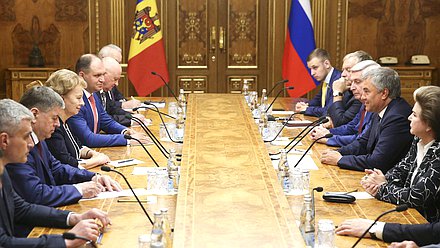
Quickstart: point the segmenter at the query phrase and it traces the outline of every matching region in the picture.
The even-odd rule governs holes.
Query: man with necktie
[[[362,171],[375,168],[380,169],[384,174],[402,158],[403,158],[409,149],[413,138],[409,131],[409,122],[407,118],[411,113],[411,107],[404,99],[400,97],[401,92],[400,79],[397,73],[393,69],[381,67],[376,69],[370,70],[362,74],[362,85],[363,91],[361,99],[365,102],[366,111],[374,113],[372,117],[372,122],[367,131],[347,146],[341,147],[338,151],[328,150],[322,153],[321,162],[326,164],[337,165],[341,168]]]
[[[67,121],[71,130],[79,139],[83,144],[89,147],[123,146],[130,143],[124,138],[124,134],[128,134],[144,143],[149,143],[147,136],[127,128],[113,120],[106,112],[100,102],[100,94],[93,94],[103,89],[105,69],[101,60],[96,55],[90,54],[85,54],[80,57],[76,64],[76,73],[86,81],[87,86],[84,92],[83,98],[85,105],[81,109],[77,115],[70,117]],[[106,134],[100,134],[101,130]]]
[[[40,205],[27,203],[14,190],[7,172],[4,168],[6,164],[15,163],[26,163],[27,155],[34,145],[31,138],[32,128],[31,123],[34,119],[32,112],[25,107],[14,101],[9,99],[4,99],[0,101],[0,247],[77,247],[82,245],[86,242],[80,239],[72,240],[64,240],[61,235],[43,235],[37,238],[21,238],[16,235],[15,225],[19,224],[63,228],[68,228],[74,226],[69,232],[82,236],[90,240],[96,241],[99,233],[99,226],[94,219],[99,219],[104,227],[111,223],[107,214],[99,210],[95,209],[79,214]]]
[[[307,103],[303,102],[298,102],[295,107],[295,112],[305,111],[306,115],[321,117],[326,115],[328,107],[332,104],[333,100],[333,95],[332,86],[333,82],[341,77],[341,72],[331,66],[329,53],[325,49],[317,48],[308,56],[307,61],[307,65],[310,70],[312,75],[316,81],[321,82],[321,88],[317,95],[311,100]]]

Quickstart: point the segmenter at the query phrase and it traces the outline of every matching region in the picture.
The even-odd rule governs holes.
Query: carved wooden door
[[[243,78],[250,80],[252,89],[259,89],[266,88],[267,46],[267,23],[261,20],[267,20],[267,0],[181,0],[167,2],[169,8],[167,12],[169,20],[177,20],[176,25],[169,25],[168,40],[168,60],[170,72],[170,79],[175,88],[183,88],[186,92],[201,93],[240,93]],[[177,17],[170,17],[175,13]]]

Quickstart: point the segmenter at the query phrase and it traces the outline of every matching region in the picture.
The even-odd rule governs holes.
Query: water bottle
[[[288,160],[287,159],[287,153],[286,149],[280,149],[281,156],[278,165],[278,180],[279,180],[282,187],[285,192],[289,192],[290,188],[290,181],[289,176],[290,176]]]
[[[262,111],[260,115],[259,124],[259,129],[261,136],[262,134],[263,140],[264,140],[269,138],[270,134],[270,132],[269,127],[267,114],[263,111]]]
[[[308,194],[304,195],[304,201],[303,206],[301,211],[300,222],[300,231],[304,239],[307,246],[314,247],[315,237],[315,220],[312,203],[312,199],[310,195],[311,194]]]
[[[176,157],[176,152],[174,148],[170,148],[169,153],[169,157],[167,163],[167,169],[169,181],[168,182],[168,191],[171,192],[177,192],[178,188],[179,180],[178,163]]]
[[[182,108],[179,107],[177,113],[176,124],[175,135],[175,139],[178,141],[183,141],[184,133],[184,123],[185,123],[184,119],[183,112]]]
[[[243,83],[242,93],[244,97],[247,104],[249,104],[249,87],[247,79],[245,79],[244,78]]]
[[[180,89],[180,93],[178,97],[178,108],[179,106],[182,110],[183,112],[183,116],[185,119],[186,115],[186,109],[187,103],[186,98],[184,92],[184,90],[182,89]]]
[[[161,228],[162,228],[166,246],[167,247],[171,248],[172,246],[172,233],[170,223],[168,217],[168,210],[167,208],[163,208],[160,210],[162,216],[160,226],[161,224]]]
[[[154,222],[151,234],[151,240],[150,247],[165,247],[166,244],[164,243],[166,242],[164,238],[164,232],[161,225],[162,220],[162,216],[161,212],[155,212],[154,215]]]

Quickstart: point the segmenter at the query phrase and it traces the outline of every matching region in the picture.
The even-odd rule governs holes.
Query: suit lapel
[[[14,213],[14,209],[9,206],[8,199],[8,190],[6,190],[7,184],[5,181],[5,175],[2,175],[3,182],[5,182],[1,190],[0,209],[2,225],[5,229],[8,234],[12,236],[13,236],[13,224],[12,217]],[[6,174],[6,169],[5,172]]]

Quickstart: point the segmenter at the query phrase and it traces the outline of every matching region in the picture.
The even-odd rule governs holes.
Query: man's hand
[[[333,128],[334,127],[333,124],[331,117],[327,116],[327,118],[329,121],[325,123],[322,124],[323,127],[327,129]]]
[[[75,185],[81,188],[82,192],[83,198],[92,198],[96,196],[100,193],[104,191],[105,191],[105,189],[101,184],[92,181],[86,182],[85,182],[77,184]]]
[[[96,153],[93,153],[92,158],[96,159],[96,161],[100,164],[105,164],[111,162],[110,158],[106,155],[102,153],[98,152],[94,152]]]
[[[87,211],[81,214],[74,213],[70,215],[69,221],[69,225],[73,226],[83,220],[87,220],[92,219],[92,220],[97,219],[101,222],[102,227],[105,227],[112,224],[108,217],[107,213],[95,208],[92,209]]]
[[[419,247],[415,242],[411,241],[405,241],[401,242],[394,242],[390,244],[389,248],[417,248]]]
[[[337,235],[342,235],[360,237],[365,231],[373,222],[372,220],[364,219],[348,219],[341,223],[335,231]],[[366,237],[370,237],[369,233],[367,232],[368,233],[364,236]]]
[[[332,86],[333,92],[335,91],[342,92],[342,93],[348,90],[350,88],[347,85],[346,80],[342,77],[338,79],[339,80],[334,81]]]
[[[78,236],[81,236],[93,241],[96,241],[99,235],[99,226],[93,219],[90,219],[86,220],[82,220],[73,227],[69,232],[74,234]],[[78,247],[83,245],[87,242],[86,241],[79,239],[76,239],[72,240],[65,240],[66,247],[70,248],[71,247]]]
[[[110,176],[104,175],[95,175],[92,179],[92,181],[97,182],[105,188],[104,191],[122,191],[122,189],[119,183],[109,177]]]
[[[143,144],[151,144],[152,142],[150,138],[145,134],[136,132],[133,132],[131,135],[132,137],[137,139]],[[130,145],[139,145],[139,143],[138,142],[134,140],[130,140]]]
[[[135,99],[132,99],[128,101],[122,102],[121,107],[124,109],[132,109],[141,105],[141,102],[140,101]]]
[[[327,134],[331,132],[327,129],[321,126],[317,126],[319,127],[315,127],[311,133],[310,136],[312,140],[315,140],[321,137],[326,135]],[[321,140],[317,142],[323,143],[325,142],[321,142]]]
[[[322,153],[321,162],[323,163],[331,165],[337,165],[338,161],[342,158],[342,156],[339,152],[332,150],[326,150]]]
[[[308,103],[302,102],[298,102],[295,106],[295,112],[299,112],[304,111],[307,109],[308,105]]]

